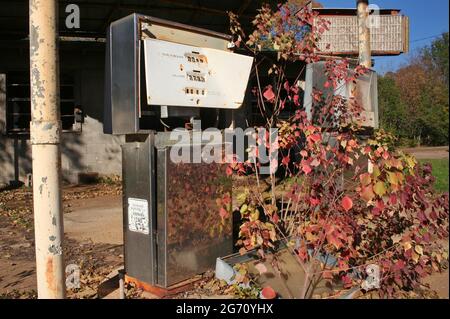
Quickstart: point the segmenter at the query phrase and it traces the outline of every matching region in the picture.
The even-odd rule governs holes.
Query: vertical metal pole
[[[59,105],[59,66],[57,36],[57,0],[29,0],[30,30],[30,69],[31,91],[31,124],[30,128],[32,149],[33,193],[36,258],[36,265],[38,296],[41,299],[65,298],[64,264],[62,247],[63,235],[63,225],[61,195],[60,131],[61,127]]]
[[[372,68],[371,40],[370,32],[369,19],[369,0],[357,0],[358,30],[359,28],[359,63],[367,68]],[[374,166],[370,159],[368,161],[368,172],[373,173]]]
[[[369,1],[367,0],[357,0],[358,27],[359,31],[359,60],[360,64],[365,66],[367,69],[372,67],[371,45],[371,41],[369,22],[369,9],[368,11]]]
[[[119,299],[125,299],[125,286],[124,281],[125,275],[125,271],[121,269],[118,273],[119,273]]]

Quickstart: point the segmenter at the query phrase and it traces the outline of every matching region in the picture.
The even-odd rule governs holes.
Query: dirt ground
[[[414,156],[419,160],[429,159],[449,159],[449,148],[448,146],[446,147],[430,147],[412,148],[408,148],[402,149],[403,152],[408,153]]]
[[[91,298],[97,296],[97,287],[112,271],[123,264],[121,190],[120,185],[109,185],[102,184],[89,186],[69,186],[64,188],[63,202],[64,210],[65,238],[65,264],[75,264],[80,267],[81,275],[81,289],[72,290],[68,292],[68,298]],[[36,288],[34,238],[31,189],[23,188],[15,190],[0,191],[0,298],[27,298],[36,296]]]

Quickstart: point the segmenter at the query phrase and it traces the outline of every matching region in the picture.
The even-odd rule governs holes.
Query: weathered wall
[[[70,74],[75,77],[75,95],[76,105],[81,105],[86,116],[81,132],[73,132],[63,133],[61,142],[63,179],[72,182],[77,182],[78,172],[96,172],[107,175],[121,175],[121,145],[123,138],[103,134],[104,68],[104,44],[69,43],[61,45],[60,57],[61,73]],[[15,180],[25,181],[27,174],[31,173],[31,146],[28,138],[24,136],[7,136],[0,134],[0,185]],[[0,47],[0,73],[6,73],[10,71],[22,71],[28,69],[28,51],[22,44],[18,45],[12,44],[5,48]],[[0,122],[4,120],[0,115]],[[1,127],[5,123],[0,123]]]

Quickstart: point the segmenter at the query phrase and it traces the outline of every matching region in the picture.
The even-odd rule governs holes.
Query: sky
[[[410,21],[410,53],[395,57],[383,57],[375,58],[375,69],[380,73],[384,73],[390,71],[394,71],[406,63],[413,53],[422,47],[430,44],[436,37],[449,30],[449,0],[370,0],[369,3],[377,5],[382,9],[401,9],[401,13],[409,17]],[[356,0],[319,0],[326,8],[354,8],[356,5]]]

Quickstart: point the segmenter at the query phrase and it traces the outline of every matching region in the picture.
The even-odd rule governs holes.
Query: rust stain
[[[46,280],[48,289],[54,294],[56,291],[54,274],[53,259],[52,257],[48,257],[47,259],[46,266]]]
[[[151,293],[155,295],[160,298],[164,298],[183,292],[190,290],[197,283],[201,280],[201,276],[197,276],[188,280],[182,282],[178,284],[165,288],[155,286],[139,280],[139,279],[126,275],[125,276],[125,283],[132,283],[137,287],[143,290]]]

